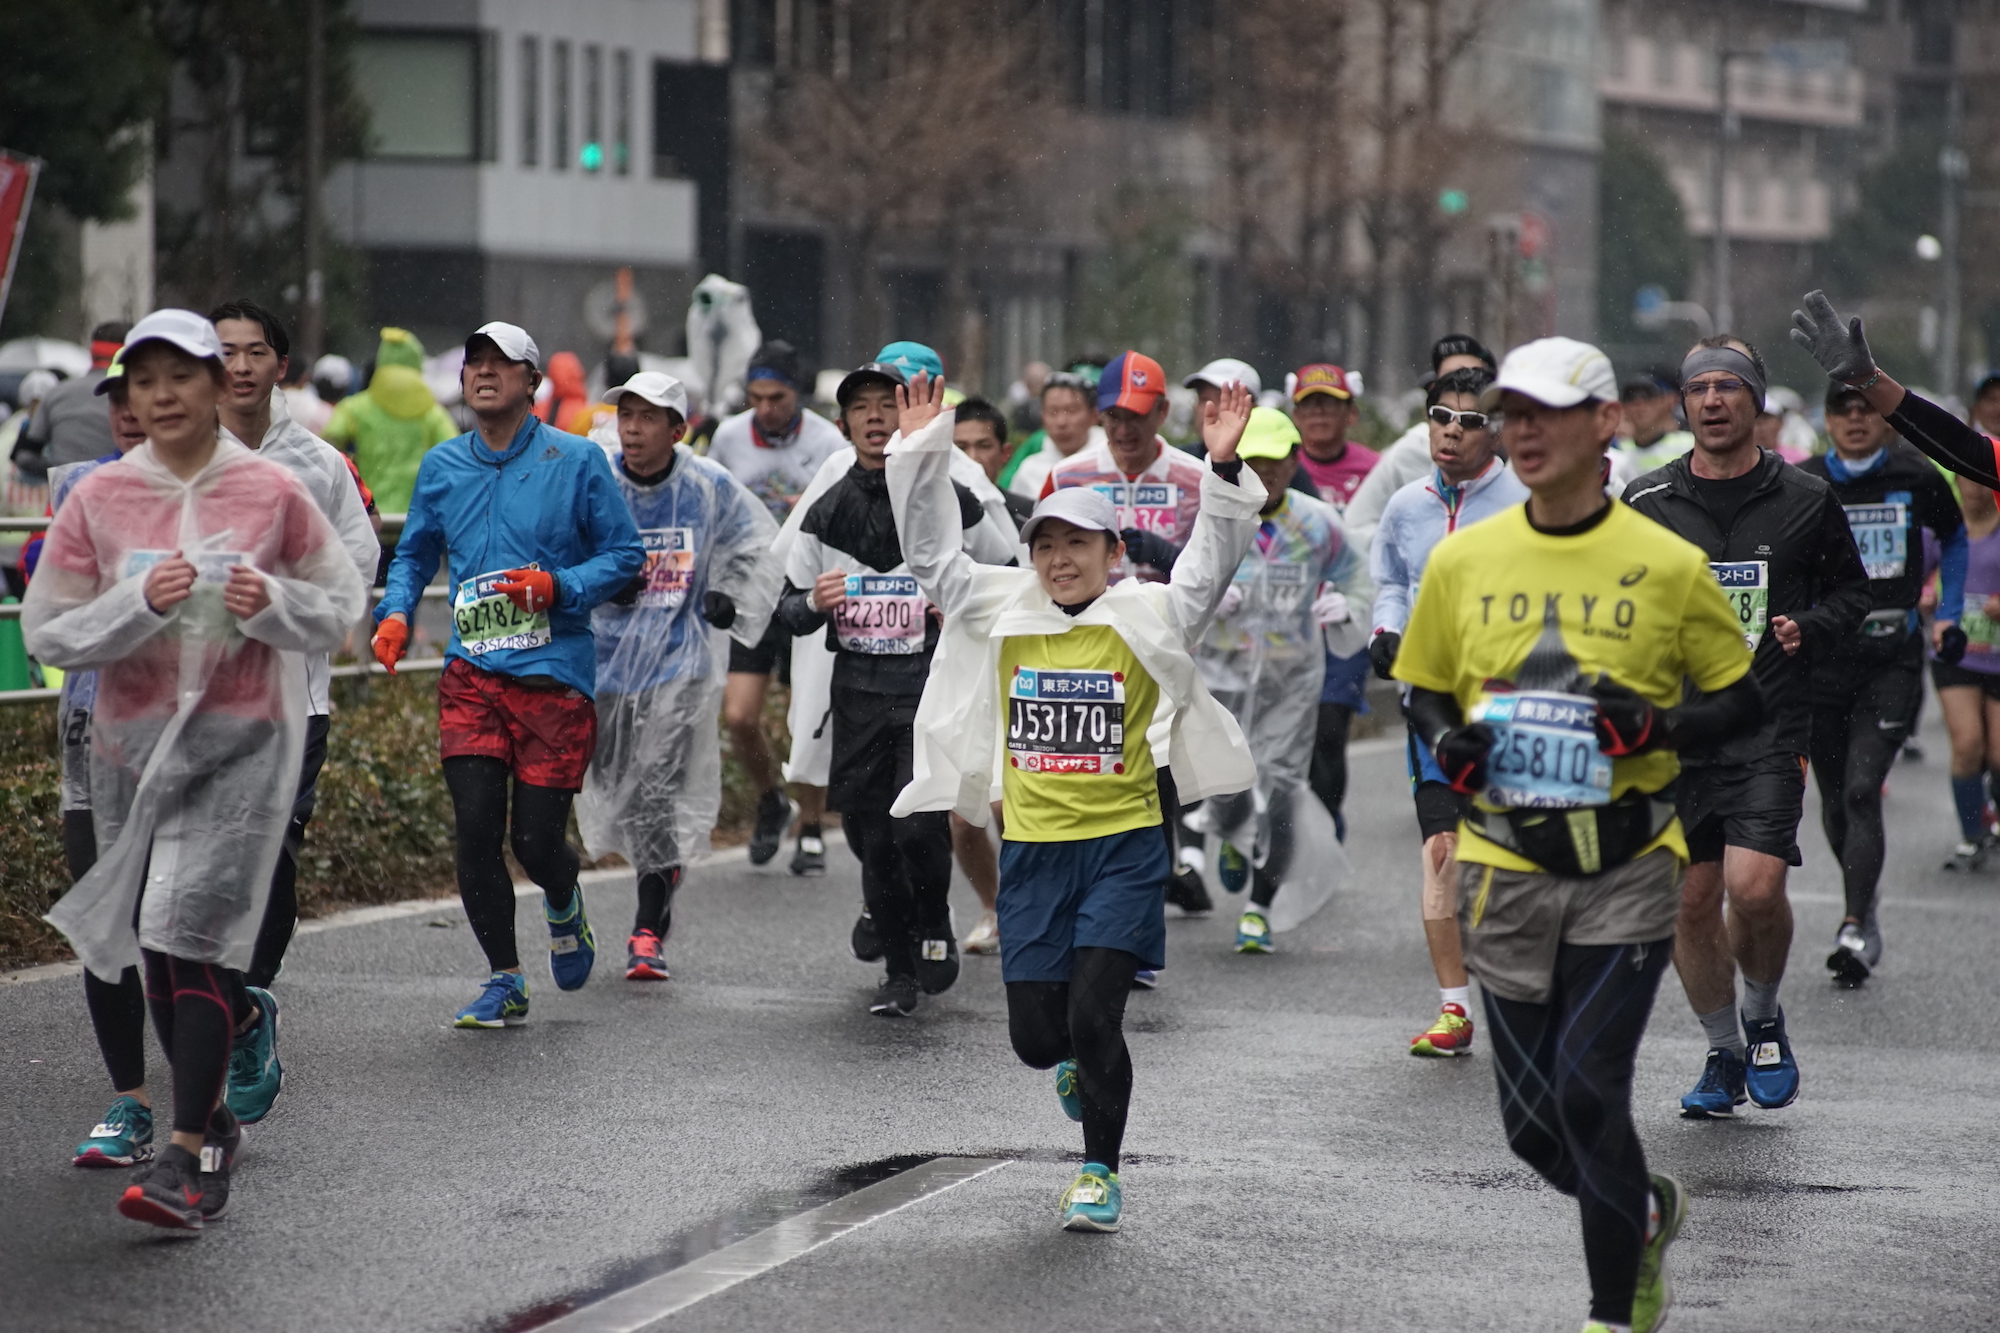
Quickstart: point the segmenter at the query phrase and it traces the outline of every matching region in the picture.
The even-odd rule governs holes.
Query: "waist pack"
[[[1482,837],[1537,864],[1550,873],[1571,877],[1596,875],[1630,862],[1666,828],[1676,815],[1675,782],[1652,794],[1634,791],[1603,806],[1566,810],[1520,809],[1488,812],[1473,805],[1466,814],[1467,821]]]

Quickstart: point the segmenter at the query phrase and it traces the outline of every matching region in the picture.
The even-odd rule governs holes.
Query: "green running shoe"
[[[1119,1230],[1122,1211],[1122,1192],[1117,1174],[1099,1163],[1088,1162],[1064,1192],[1060,1201],[1064,1230],[1115,1232]]]
[[[73,1153],[73,1166],[87,1168],[127,1167],[152,1160],[155,1152],[154,1123],[151,1110],[130,1096],[122,1095],[117,1097],[86,1140]]]
[[[1253,909],[1245,912],[1239,920],[1235,949],[1239,953],[1269,954],[1275,951],[1268,922],[1262,912]]]
[[[1665,1264],[1666,1250],[1677,1236],[1685,1216],[1686,1200],[1684,1189],[1675,1178],[1657,1172],[1650,1174],[1652,1191],[1658,1210],[1657,1228],[1644,1246],[1634,1299],[1631,1326],[1634,1333],[1653,1333],[1663,1325],[1672,1302],[1672,1290]]]
[[[1219,846],[1216,863],[1218,879],[1225,891],[1232,894],[1241,892],[1250,880],[1251,867],[1248,858],[1233,844],[1225,840]]]
[[[1072,1058],[1058,1063],[1055,1072],[1055,1089],[1064,1112],[1072,1121],[1081,1122],[1083,1115],[1080,1088],[1080,1075],[1077,1061]]]
[[[275,1050],[280,1020],[277,1002],[268,990],[256,987],[245,987],[260,1011],[260,1019],[249,1031],[235,1038],[228,1066],[225,1098],[231,1111],[245,1124],[256,1124],[268,1114],[282,1087],[283,1068]]]

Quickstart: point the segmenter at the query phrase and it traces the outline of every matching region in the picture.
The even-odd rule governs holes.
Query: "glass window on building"
[[[630,168],[632,119],[632,52],[621,48],[614,56],[614,108],[611,156],[614,172],[621,176],[629,174]]]
[[[364,32],[355,43],[353,65],[356,91],[369,110],[371,156],[472,160],[477,154],[479,45],[475,34],[417,34]]]
[[[552,71],[552,100],[551,117],[552,129],[551,164],[557,171],[566,171],[570,165],[572,149],[571,128],[571,47],[569,41],[557,40],[551,43]]]
[[[523,36],[520,45],[520,134],[520,162],[526,168],[539,166],[541,141],[540,42],[536,36]]]
[[[603,131],[603,55],[601,46],[588,43],[583,49],[583,140],[579,154],[579,164],[587,172],[598,172],[604,164],[605,150]]]

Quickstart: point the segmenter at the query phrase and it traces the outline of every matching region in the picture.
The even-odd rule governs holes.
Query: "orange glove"
[[[503,571],[511,581],[494,584],[495,591],[503,593],[522,611],[531,614],[551,608],[557,598],[554,575],[548,571],[521,569]]]
[[[376,659],[391,675],[396,674],[395,666],[406,654],[409,636],[409,628],[405,619],[399,614],[393,614],[379,624],[371,645]]]

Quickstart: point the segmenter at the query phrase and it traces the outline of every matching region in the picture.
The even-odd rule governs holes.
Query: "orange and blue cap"
[[[1128,350],[1113,359],[1104,369],[1097,385],[1097,404],[1100,411],[1116,408],[1123,408],[1141,415],[1150,413],[1168,385],[1163,369],[1158,362],[1134,350]]]

